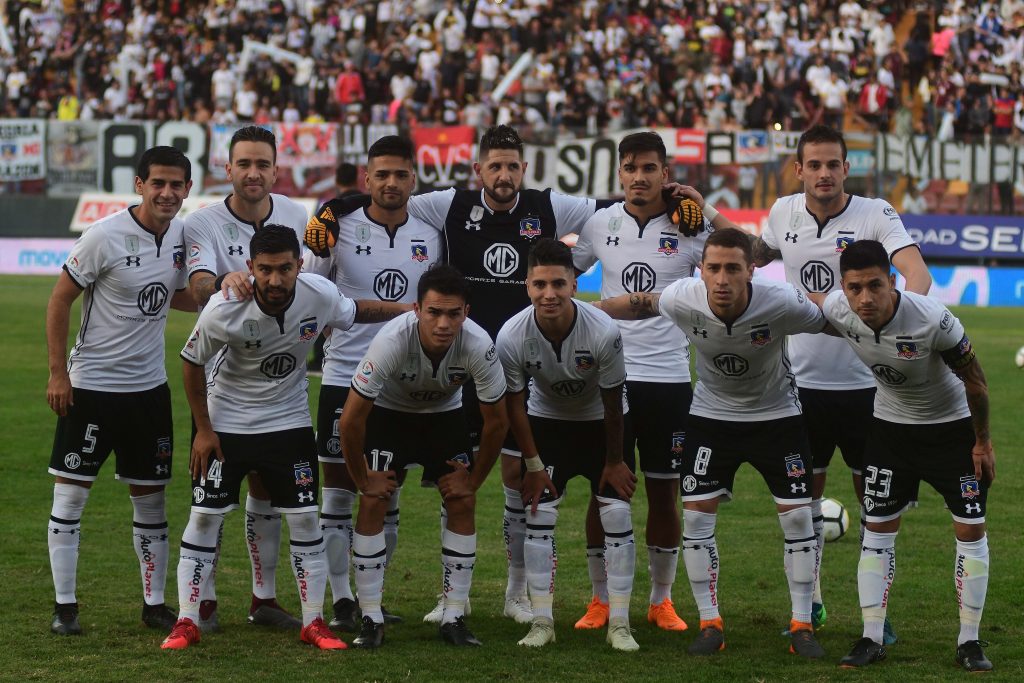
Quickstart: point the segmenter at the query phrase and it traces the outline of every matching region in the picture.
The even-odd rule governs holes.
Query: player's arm
[[[604,410],[604,423],[607,441],[605,462],[598,490],[602,490],[605,484],[609,485],[627,501],[631,499],[636,489],[637,478],[623,460],[624,421],[622,403],[623,384],[609,389],[602,388],[600,392]]]
[[[515,439],[520,448],[526,471],[523,477],[521,492],[523,503],[530,506],[531,513],[536,513],[538,505],[547,489],[557,499],[558,493],[542,461],[532,434],[526,408],[526,393],[524,389],[517,392],[508,392],[505,396],[510,428]]]
[[[654,317],[660,315],[660,293],[639,292],[621,295],[598,301],[590,302],[596,307],[602,310],[614,319],[623,320],[636,320]]]
[[[193,479],[201,479],[207,471],[211,453],[222,463],[224,458],[218,437],[213,428],[207,401],[205,366],[194,363],[187,359],[183,359],[183,380],[184,388],[196,428],[196,434],[192,444],[189,463],[189,470]]]
[[[995,477],[995,460],[989,425],[989,402],[986,378],[969,340],[965,335],[957,346],[941,353],[944,362],[964,383],[967,401],[971,414],[972,424],[976,440],[972,452],[976,477],[981,481],[992,482]]]
[[[503,398],[494,403],[479,402],[479,406],[483,421],[479,448],[470,477],[470,482],[473,492],[477,491],[484,483],[499,455],[509,427],[508,412]]]
[[[751,241],[753,261],[756,267],[765,267],[773,261],[782,258],[781,250],[770,247],[761,236],[751,235]]]
[[[187,289],[176,290],[171,299],[170,307],[176,310],[193,313],[197,312],[197,304],[191,292]]]
[[[369,469],[365,454],[366,424],[374,402],[363,396],[353,387],[349,392],[338,426],[342,446],[341,450],[345,455],[345,463],[351,477],[359,492],[364,496],[388,499],[396,487],[395,472],[377,472]]]
[[[67,368],[66,352],[69,329],[70,310],[73,303],[81,294],[83,289],[62,269],[49,299],[46,312],[46,332],[49,374],[47,386],[47,403],[58,416],[65,416],[69,407],[73,404],[73,392]]]
[[[329,256],[330,250],[336,243],[340,231],[339,222],[340,218],[369,205],[370,201],[369,195],[363,194],[358,194],[340,198],[331,199],[309,218],[304,233],[303,242],[315,255],[325,258]]]
[[[913,246],[901,249],[892,254],[891,259],[892,264],[905,279],[907,291],[927,295],[932,283],[932,278],[918,247]]]
[[[207,305],[211,296],[218,291],[222,291],[226,299],[233,295],[238,299],[244,301],[252,297],[253,291],[250,273],[246,271],[235,271],[216,277],[206,271],[197,271],[189,277],[189,288],[192,297],[197,305],[202,307]]]
[[[357,309],[354,322],[360,324],[369,324],[385,322],[414,309],[411,303],[400,303],[361,299],[355,301]]]

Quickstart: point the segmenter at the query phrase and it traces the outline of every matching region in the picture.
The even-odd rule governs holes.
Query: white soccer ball
[[[836,541],[844,535],[849,527],[849,516],[843,504],[837,500],[830,498],[826,498],[822,500],[822,513],[824,520],[823,536],[826,542]]]
[[[1015,362],[1018,368],[1024,368],[1024,346],[1023,346],[1017,350],[1015,357]]]

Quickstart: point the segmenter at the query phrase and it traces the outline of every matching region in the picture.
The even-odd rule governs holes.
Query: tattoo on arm
[[[360,302],[357,306],[357,313],[355,317],[355,322],[365,324],[379,323],[388,321],[395,317],[397,313],[393,310],[382,305],[368,304],[364,302]]]
[[[752,236],[752,249],[754,264],[758,267],[764,267],[774,260],[782,258],[781,250],[773,249],[760,237]]]
[[[659,315],[658,303],[661,295],[649,293],[631,293],[629,297],[630,306],[637,318],[647,318]]]
[[[973,428],[977,441],[987,441],[991,439],[989,423],[989,403],[986,378],[980,364],[975,359],[956,373],[964,383],[966,392],[966,397],[971,414]]]
[[[196,277],[190,284],[190,289],[193,297],[198,305],[205,306],[208,302],[210,298],[216,291],[215,286],[216,278],[210,275],[203,274]]]

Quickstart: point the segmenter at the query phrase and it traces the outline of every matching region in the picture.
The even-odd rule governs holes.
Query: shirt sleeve
[[[821,332],[825,325],[826,320],[821,309],[815,304],[802,292],[787,282],[784,288],[786,304],[786,334],[809,333],[816,333]]]
[[[508,392],[515,393],[522,391],[526,388],[526,377],[519,356],[516,345],[511,338],[511,334],[506,323],[498,333],[496,346],[500,363],[502,367]]]
[[[395,344],[392,337],[378,334],[371,343],[364,357],[353,376],[351,387],[366,399],[373,401],[380,395],[384,385],[394,372],[395,364],[393,357]]]
[[[107,267],[104,247],[106,235],[102,228],[95,226],[88,230],[75,242],[64,265],[64,269],[75,283],[83,289],[95,282]]]
[[[210,233],[208,224],[195,212],[191,212],[184,218],[184,238],[185,242],[187,275],[190,279],[194,273],[205,272],[217,276],[216,263],[216,241]]]
[[[595,212],[597,208],[596,200],[589,198],[577,197],[554,192],[549,190],[549,196],[556,223],[556,233],[559,238],[574,232],[581,233],[585,224]]]
[[[626,371],[622,349],[623,345],[621,334],[617,325],[610,319],[603,332],[598,353],[599,386],[604,389],[611,389],[624,383],[626,379]]]
[[[476,386],[477,397],[481,403],[495,403],[503,397],[506,389],[506,383],[502,365],[498,360],[496,346],[487,339],[478,339],[474,345],[470,370]]]
[[[194,328],[180,354],[182,358],[196,365],[204,366],[212,358],[228,343],[223,328],[219,321],[224,311],[223,306],[228,305],[221,293],[217,292],[211,298],[209,302],[200,315]]]
[[[965,328],[956,316],[955,316],[944,306],[938,306],[938,323],[935,334],[934,347],[937,351],[945,352],[955,348],[960,345],[966,334]]]
[[[907,231],[901,218],[895,208],[885,200],[878,199],[874,200],[878,208],[874,225],[876,234],[871,238],[881,242],[890,256],[900,249],[917,244]]]
[[[334,283],[320,276],[315,276],[316,286],[322,293],[327,302],[324,316],[326,325],[341,330],[349,330],[354,324],[358,308],[355,301],[341,293]]]
[[[439,231],[443,231],[448,213],[455,198],[455,188],[436,191],[410,197],[408,204],[408,211],[412,216],[421,220]]]
[[[822,307],[823,314],[828,322],[832,324],[836,329],[841,329],[845,324],[845,309],[848,309],[844,293],[840,290],[834,290],[827,295]]]
[[[674,281],[668,285],[660,295],[659,302],[659,310],[661,315],[671,320],[678,325],[685,315],[685,308],[683,304],[683,294],[688,286],[692,286],[693,282],[692,278],[687,278]]]
[[[586,271],[595,264],[598,260],[593,248],[592,233],[593,228],[591,227],[598,219],[592,216],[585,224],[578,236],[576,243],[572,249],[573,260],[575,268],[582,272]]]
[[[760,236],[770,249],[778,249],[778,243],[774,228],[783,218],[782,201],[776,201],[772,206],[769,212],[768,218]]]

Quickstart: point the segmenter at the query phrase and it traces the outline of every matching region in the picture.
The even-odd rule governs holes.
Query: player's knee
[[[717,514],[713,512],[705,512],[693,509],[685,509],[683,515],[683,520],[684,527],[683,532],[686,538],[697,540],[710,538],[714,536],[717,518]]]
[[[360,525],[369,523],[375,528],[379,525],[383,524],[384,518],[389,506],[389,501],[373,496],[360,495],[360,498],[357,518]]]
[[[676,500],[678,496],[678,479],[667,479],[645,478],[645,487],[647,495],[648,507],[652,517],[656,515],[678,515]]]
[[[536,513],[527,509],[527,532],[529,536],[531,530],[553,529],[557,521],[558,513],[557,501],[539,503]]]
[[[324,476],[323,487],[328,488],[344,489],[351,491],[355,490],[354,484],[348,472],[347,466],[343,463],[323,462],[322,464],[323,478]]]
[[[304,512],[291,512],[287,513],[287,519],[290,536],[293,540],[306,541],[311,541],[316,539],[320,533],[317,512],[309,511]]]
[[[967,524],[958,522],[954,522],[954,529],[957,540],[964,542],[975,542],[980,540],[986,536],[986,527],[984,523],[974,524]]]
[[[778,516],[785,538],[789,539],[798,538],[806,538],[813,535],[812,513],[810,506],[802,506],[794,508],[780,511]]]
[[[606,534],[620,534],[632,531],[632,526],[630,506],[626,501],[608,498],[599,498],[600,507],[599,512],[602,526]]]
[[[502,452],[501,457],[501,475],[504,486],[518,491],[522,484],[521,467],[522,459]]]
[[[475,495],[454,499],[450,499],[446,501],[447,514],[450,522],[458,522],[466,520],[472,520],[475,514],[476,500]]]
[[[254,472],[249,472],[248,477],[249,488],[248,495],[250,497],[259,500],[265,500],[269,501],[271,497],[269,492],[264,485],[258,473]]]

